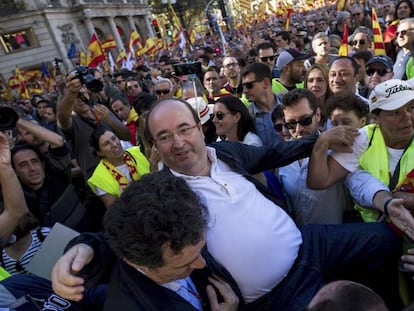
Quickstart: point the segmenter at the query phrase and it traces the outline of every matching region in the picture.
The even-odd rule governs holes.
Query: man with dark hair
[[[253,63],[246,66],[242,73],[242,81],[243,91],[246,97],[251,103],[249,107],[249,111],[253,118],[258,136],[262,139],[263,144],[268,145],[276,141],[280,141],[281,138],[274,128],[271,118],[271,114],[274,108],[279,104],[279,100],[272,90],[272,79],[271,72],[268,66],[262,63]]]
[[[104,275],[109,264],[113,271],[109,284],[109,288],[105,303],[104,310],[166,310],[172,307],[177,310],[189,311],[196,310],[237,310],[239,300],[228,283],[235,285],[234,281],[228,273],[203,250],[205,243],[205,234],[209,220],[207,208],[201,203],[199,195],[193,192],[183,179],[162,172],[143,176],[139,181],[131,183],[107,213],[105,218],[106,240],[117,257],[103,244],[99,249],[95,246],[103,240],[101,236],[83,235],[70,243],[75,244],[58,263],[52,274],[54,289],[58,292],[62,290],[57,267],[67,264],[65,259],[86,261],[94,260],[93,271],[86,267],[82,272],[84,276],[94,271],[98,273],[95,278]],[[77,301],[82,297],[82,277],[72,276],[74,283],[72,294],[69,299]],[[220,296],[222,300],[220,305],[216,296]]]
[[[275,67],[276,59],[277,58],[273,44],[267,41],[260,43],[256,46],[257,58],[256,56],[257,62],[266,64],[268,66],[272,73],[272,77],[277,78],[279,75],[276,76],[274,71]],[[278,71],[277,74],[279,74]]]
[[[339,56],[330,64],[329,71],[329,87],[333,94],[340,92],[348,92],[352,94],[355,94],[368,104],[369,104],[368,100],[364,98],[356,92],[356,87],[357,77],[359,66],[357,62],[353,58],[346,56]]]
[[[174,99],[166,99],[155,104],[148,113],[146,131],[157,149],[164,164],[165,173],[176,175],[184,179],[194,192],[198,193],[209,210],[210,220],[206,232],[206,242],[209,252],[233,277],[249,310],[281,310],[288,311],[299,310],[307,305],[322,284],[339,277],[356,278],[370,284],[374,283],[375,288],[391,305],[398,298],[396,262],[400,248],[397,237],[389,225],[379,223],[333,226],[309,225],[298,228],[282,208],[285,204],[276,198],[259,182],[250,175],[274,167],[278,167],[309,155],[317,133],[294,141],[274,143],[270,146],[256,147],[228,141],[216,143],[206,146],[197,114],[188,103]],[[83,261],[80,268],[75,254],[70,258],[66,255],[55,270],[54,277],[63,293],[79,293],[82,289],[82,281],[69,275],[71,270],[78,271],[89,261]],[[339,146],[349,146],[355,136],[353,129],[343,128],[334,138]],[[385,196],[375,204],[375,208],[382,209]]]
[[[276,81],[276,85],[272,91],[277,94],[284,93],[288,91],[299,87],[303,89],[303,83],[306,73],[306,69],[304,65],[304,61],[308,58],[308,56],[293,49],[287,49],[280,54],[277,60],[276,65],[280,72],[280,78]]]

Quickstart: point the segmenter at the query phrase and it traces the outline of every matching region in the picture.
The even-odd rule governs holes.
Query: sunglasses
[[[396,35],[397,38],[399,35],[405,36],[409,31],[413,30],[413,28],[412,28],[410,28],[405,30],[399,31],[397,31],[395,35]]]
[[[298,124],[302,126],[309,126],[311,123],[312,125],[313,117],[315,114],[315,112],[313,112],[310,116],[302,118],[302,119],[297,121],[293,121],[285,122],[284,125],[287,128],[291,130],[296,128],[297,124]]]
[[[283,126],[285,126],[281,123],[277,123],[279,124],[274,124],[274,127],[277,132],[282,132],[283,130]]]
[[[366,75],[369,76],[373,76],[376,71],[377,73],[380,77],[384,77],[386,74],[390,72],[390,71],[384,68],[377,69],[371,68],[370,68],[366,70]]]
[[[270,61],[274,61],[276,57],[274,54],[273,56],[261,57],[260,58],[261,61],[264,62]]]
[[[354,17],[359,16],[362,14],[359,12],[357,13],[353,13],[352,16]]]
[[[161,94],[165,95],[169,93],[171,91],[168,89],[164,89],[162,90],[158,90],[154,91],[157,93],[155,94],[161,95]]]
[[[214,118],[214,117],[221,121],[223,120],[226,114],[227,114],[229,113],[220,112],[216,112],[218,113],[213,113],[212,117]]]
[[[366,41],[363,39],[359,40],[355,40],[351,42],[351,46],[354,46],[358,44],[359,42],[359,45],[365,45]]]
[[[253,88],[255,83],[260,82],[262,81],[260,80],[261,81],[257,80],[253,80],[255,81],[246,82],[241,84],[242,87],[247,89],[251,89]]]

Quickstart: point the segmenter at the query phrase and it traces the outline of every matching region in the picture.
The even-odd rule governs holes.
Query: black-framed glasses
[[[354,40],[351,42],[351,46],[354,46],[358,44],[359,42],[359,45],[365,45],[366,43],[365,39],[361,39],[359,40]]]
[[[400,35],[404,36],[410,31],[414,29],[414,28],[409,28],[409,29],[398,31],[397,31],[395,35],[396,35],[396,37],[400,36]]]
[[[297,121],[289,121],[284,123],[284,126],[289,129],[291,130],[296,128],[297,124],[298,124],[302,126],[310,126],[308,125],[312,124],[313,118],[315,114],[315,112],[313,112],[312,115],[305,117]]]
[[[247,89],[251,89],[253,88],[255,83],[260,82],[262,81],[260,80],[253,80],[255,81],[246,82],[241,84],[242,87]]]
[[[376,68],[368,68],[366,71],[366,75],[369,76],[373,76],[376,71],[377,73],[380,77],[384,77],[387,73],[391,72],[391,71],[384,68],[374,69]]]
[[[170,91],[170,89],[163,89],[161,90],[155,90],[156,94],[161,95],[161,94],[165,95],[169,93]]]
[[[213,113],[212,117],[214,118],[214,117],[221,121],[224,119],[225,115],[229,114],[229,112],[225,113],[227,112],[216,112],[218,113]]]
[[[274,55],[272,56],[260,57],[260,59],[262,62],[273,61],[275,60],[276,56]]]

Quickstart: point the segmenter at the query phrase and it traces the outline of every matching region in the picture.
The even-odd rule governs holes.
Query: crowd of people
[[[0,235],[0,307],[15,310],[276,310],[289,311],[312,310],[412,310],[414,298],[414,141],[414,76],[412,54],[414,38],[414,9],[410,0],[391,1],[383,0],[375,3],[380,24],[387,34],[395,28],[392,40],[387,43],[387,55],[374,55],[372,27],[369,9],[374,3],[347,2],[342,12],[329,7],[292,15],[291,25],[285,31],[283,22],[257,22],[241,38],[232,38],[226,55],[209,45],[197,47],[185,56],[165,53],[153,62],[136,64],[135,68],[104,72],[98,68],[89,68],[87,83],[76,71],[56,79],[56,94],[35,94],[29,99],[5,100],[0,108],[0,172],[1,194]],[[69,243],[47,279],[34,274],[27,267],[57,222],[82,233]],[[349,56],[337,56],[346,23],[349,28]]]

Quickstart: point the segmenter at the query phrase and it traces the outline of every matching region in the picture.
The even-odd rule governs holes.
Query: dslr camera
[[[98,79],[95,78],[94,75],[93,71],[88,67],[84,66],[77,66],[76,69],[69,73],[75,75],[81,82],[83,84],[92,92],[99,93],[97,92],[103,91],[102,90],[104,86],[102,82]]]

